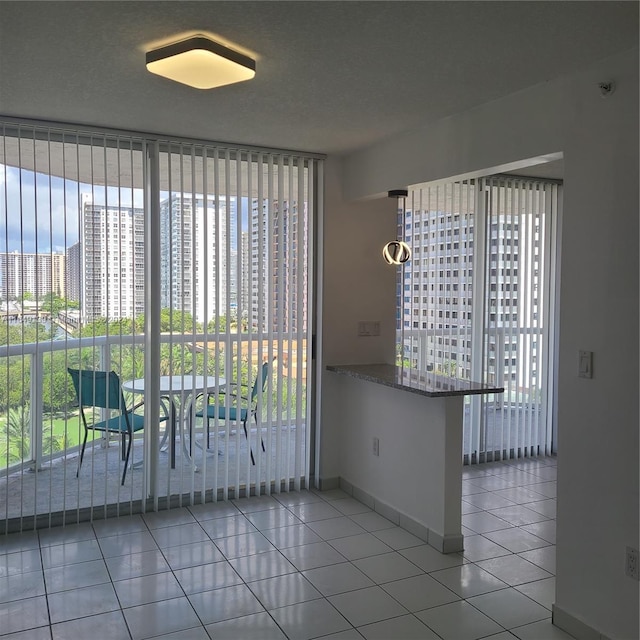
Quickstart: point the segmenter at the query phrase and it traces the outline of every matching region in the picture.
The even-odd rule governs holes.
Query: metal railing
[[[106,370],[121,368],[111,349],[126,347],[144,347],[145,334],[113,334],[107,335],[6,345],[0,346],[0,363],[4,363],[6,358],[18,357],[27,360],[21,370],[29,372],[29,414],[28,428],[25,432],[29,440],[28,452],[20,461],[9,464],[8,459],[0,461],[0,477],[25,469],[40,470],[44,465],[79,452],[80,445],[68,446],[66,442],[61,450],[53,451],[43,446],[43,437],[46,421],[43,398],[45,362],[45,357],[56,352],[78,353],[88,349],[93,350],[91,361],[94,367]],[[248,350],[248,346],[268,339],[268,335],[244,334],[225,335],[168,333],[160,335],[160,345],[188,347],[190,353],[200,353],[214,340],[216,346],[224,345],[225,351],[233,356]],[[173,362],[172,375],[199,375],[203,372],[193,370],[193,360],[184,358]],[[208,373],[224,374],[224,365],[215,365],[214,358],[209,358]],[[96,443],[105,444],[103,438],[97,438]],[[8,420],[9,406],[4,414]],[[141,353],[139,361],[144,361]],[[95,444],[89,441],[86,446]],[[68,409],[64,414],[69,417]]]

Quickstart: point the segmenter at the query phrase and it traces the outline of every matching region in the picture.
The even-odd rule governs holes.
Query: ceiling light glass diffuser
[[[146,66],[150,72],[199,89],[209,89],[252,79],[255,75],[255,61],[248,57],[203,36],[196,36],[151,51],[146,54]]]

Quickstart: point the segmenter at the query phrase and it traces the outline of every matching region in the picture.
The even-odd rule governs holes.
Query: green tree
[[[454,360],[446,360],[436,366],[435,371],[436,374],[445,376],[450,377],[457,377],[457,362]]]
[[[103,317],[95,319],[91,322],[82,326],[73,333],[78,337],[89,337],[111,335],[132,335],[134,324],[131,318],[123,318],[115,320],[109,320]]]
[[[0,426],[0,464],[12,464],[28,460],[31,455],[30,426],[30,412],[28,406],[8,410],[6,422]],[[64,437],[55,435],[52,424],[44,424],[42,446],[44,455],[49,455],[63,449],[65,445]]]
[[[57,413],[63,411],[73,403],[75,399],[75,392],[67,371],[67,366],[74,366],[70,360],[68,354],[63,351],[46,353],[43,358],[43,384],[42,389],[43,411],[49,413]]]
[[[135,319],[125,318],[114,320],[109,320],[103,317],[95,319],[75,332],[76,337],[87,337],[107,335],[128,335],[144,333],[145,325],[145,314],[139,314]],[[203,331],[202,324],[194,321],[193,315],[187,312],[163,308],[160,314],[160,333],[183,333],[192,334],[194,330],[198,333]]]
[[[7,414],[7,418],[4,424],[0,429],[0,461],[6,461],[10,464],[22,461],[28,458],[30,449],[29,428],[29,411],[22,407],[15,409],[10,409]]]
[[[196,332],[202,332],[202,324],[195,322],[192,314],[184,311],[172,310],[165,308],[161,310],[160,319],[160,331],[164,333],[170,332],[193,333],[194,326]]]
[[[46,328],[44,324],[34,321],[27,321],[14,324],[3,321],[0,324],[0,346],[11,344],[26,344],[50,339],[52,335],[51,330]]]
[[[70,301],[53,292],[50,292],[45,295],[40,304],[40,310],[51,313],[52,317],[57,317],[59,313],[64,310],[79,308],[79,303],[74,301]]]
[[[226,333],[228,328],[231,333],[237,327],[237,323],[234,320],[233,316],[228,319],[227,316],[219,316],[211,320],[210,320],[207,326],[207,331],[210,333]]]
[[[10,408],[15,408],[23,405],[29,401],[30,393],[30,359],[19,356],[13,356],[3,360],[0,369],[0,410],[5,411]]]

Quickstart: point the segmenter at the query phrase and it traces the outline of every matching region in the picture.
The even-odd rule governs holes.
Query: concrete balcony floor
[[[141,511],[141,500],[153,493],[162,501],[171,496],[173,506],[211,500],[214,493],[220,497],[246,495],[246,487],[272,480],[278,465],[291,478],[295,474],[294,439],[304,436],[305,428],[285,427],[279,444],[275,426],[272,431],[270,456],[263,452],[254,428],[250,436],[255,465],[251,463],[249,448],[243,432],[230,434],[228,447],[221,435],[218,451],[203,451],[203,434],[196,434],[192,459],[188,454],[190,440],[177,438],[175,468],[171,468],[169,447],[165,445],[159,452],[157,492],[145,490],[146,474],[143,439],[135,439],[132,451],[133,465],[127,469],[125,484],[121,485],[123,466],[118,439],[111,440],[107,448],[98,441],[93,447],[88,444],[78,478],[76,478],[79,456],[77,452],[59,458],[43,466],[41,470],[22,469],[0,479],[0,533],[4,533],[3,520],[10,523],[9,530],[32,528],[31,519],[36,516],[40,526],[47,526],[51,514],[56,514],[52,524],[62,523],[62,513],[66,513],[64,522],[88,520],[88,510],[93,509],[93,517],[103,517],[117,513],[133,513]],[[267,433],[263,430],[263,441],[268,445]]]

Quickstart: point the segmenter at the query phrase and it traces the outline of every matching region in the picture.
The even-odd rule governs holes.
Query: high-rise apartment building
[[[99,317],[112,319],[131,318],[144,311],[144,213],[143,208],[95,205],[87,194],[83,194],[80,230],[80,276],[79,295],[83,323]]]
[[[71,301],[80,302],[81,288],[81,243],[78,242],[67,248],[66,252],[65,269],[65,280],[66,298]]]
[[[251,209],[250,245],[251,249],[250,298],[250,319],[254,328],[262,331],[278,326],[285,331],[295,331],[306,328],[307,316],[307,284],[308,218],[305,202],[300,212],[296,201],[290,206],[287,201],[283,201],[281,211],[278,200],[270,204],[266,199],[261,203],[254,198]]]
[[[544,330],[542,272],[543,235],[538,228],[544,222],[542,213],[525,215],[519,210],[510,211],[503,194],[500,208],[487,212],[488,222],[478,230],[474,202],[474,185],[462,184],[460,197],[454,201],[439,194],[442,201],[406,212],[403,224],[405,239],[412,248],[412,257],[403,270],[400,295],[402,350],[405,363],[417,368],[468,379],[477,379],[482,374],[491,385],[510,382],[519,387],[527,385],[537,377],[540,363],[539,351]],[[473,369],[473,353],[477,364],[475,373]],[[478,231],[483,239],[478,244]]]
[[[404,342],[404,353],[411,366],[423,369],[431,369],[454,376],[466,378],[471,378],[471,330],[473,263],[473,217],[458,213],[439,211],[416,210],[407,212],[405,226],[405,238],[412,248],[412,257],[404,271],[404,281],[402,307],[402,319]]]
[[[286,323],[285,331],[295,331],[307,325],[307,265],[298,263],[307,259],[307,209],[299,214],[296,202],[292,207],[285,201],[280,212],[278,202],[260,204],[254,199],[244,229],[236,199],[184,195],[175,193],[164,199],[160,205],[160,228],[161,234],[160,265],[161,307],[191,313],[199,324],[209,322],[219,316],[235,316],[250,323],[253,329],[264,330]],[[80,301],[83,322],[99,317],[117,318],[131,317],[144,311],[144,240],[143,209],[94,205],[88,196],[83,199],[80,241],[67,250],[68,271],[65,283],[71,299]]]
[[[277,315],[278,309],[282,311],[281,316],[285,319],[286,331],[295,331],[306,328],[307,316],[307,224],[308,220],[306,208],[306,203],[303,203],[303,211],[299,211],[297,202],[290,203],[285,200],[280,218],[274,226],[273,251],[274,277],[274,307]],[[281,212],[276,212],[277,219]]]
[[[251,205],[250,228],[247,241],[247,246],[250,251],[250,271],[249,276],[250,298],[247,302],[248,316],[249,323],[253,330],[260,331],[266,331],[269,325],[268,320],[270,316],[269,273],[269,266],[272,249],[269,238],[268,201],[261,202],[257,199],[252,199]]]
[[[227,290],[229,294],[228,297],[229,308],[233,317],[237,317],[238,313],[241,312],[241,301],[238,296],[241,288],[242,274],[242,264],[238,265],[238,260],[242,258],[241,251],[235,248],[231,248],[229,254],[229,258],[227,262],[228,266],[228,285]]]
[[[61,297],[65,297],[65,255],[61,253],[22,253],[15,250],[13,253],[0,253],[0,290],[3,301],[22,297],[25,294],[29,294],[36,298],[41,297],[49,293],[55,293]]]
[[[196,198],[194,207],[192,197],[175,194],[161,202],[161,306],[192,313],[199,323],[213,319],[216,314],[225,315],[228,303],[232,310],[236,307],[237,276],[228,271],[228,255],[236,253],[225,230],[237,228],[235,200],[231,201],[228,224],[224,199],[216,212],[216,198],[209,197],[205,209],[203,197]],[[142,208],[95,205],[85,194],[82,205],[80,241],[67,249],[68,267],[66,281],[70,299],[80,301],[83,323],[102,316],[112,319],[136,316],[144,311],[144,213]]]
[[[237,307],[237,273],[232,273],[231,267],[237,265],[234,257],[236,250],[237,208],[235,199],[196,196],[195,201],[192,196],[181,194],[172,194],[160,204],[161,244],[161,306],[191,313],[198,322],[208,322]]]
[[[251,255],[249,249],[249,235],[248,231],[242,231],[241,236],[241,259],[242,271],[240,281],[240,288],[238,293],[238,297],[242,316],[248,319],[251,302],[253,298],[254,292],[250,290],[251,282]]]

